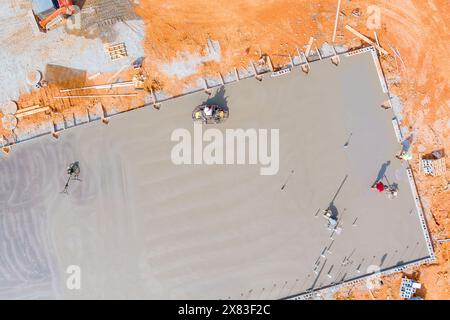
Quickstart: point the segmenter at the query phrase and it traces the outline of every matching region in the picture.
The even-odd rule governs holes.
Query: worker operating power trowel
[[[224,122],[228,118],[229,114],[228,109],[217,105],[201,104],[203,105],[198,106],[193,110],[192,117],[193,121],[200,121],[206,124],[218,124]]]
[[[68,168],[67,169],[68,178],[64,188],[61,192],[62,193],[68,194],[68,189],[70,181],[73,180],[82,181],[79,179],[80,169],[79,162],[77,161],[75,162],[70,164]]]

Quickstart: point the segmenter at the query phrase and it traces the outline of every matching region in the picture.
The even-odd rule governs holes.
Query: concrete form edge
[[[299,300],[309,299],[321,293],[329,290],[334,291],[345,286],[358,283],[364,280],[374,277],[396,273],[408,268],[420,265],[424,263],[430,263],[435,261],[435,255],[428,227],[424,216],[421,202],[417,190],[411,168],[408,164],[407,172],[410,185],[413,193],[416,209],[427,245],[429,257],[381,272],[364,276],[360,278],[308,292],[302,293],[288,297],[282,299]],[[371,52],[383,92],[387,94],[390,100],[390,95],[385,78],[376,49],[372,46],[336,54],[324,57],[322,55],[319,60],[308,61],[298,64],[292,64],[291,67],[299,67],[310,62],[325,60],[329,60],[337,55],[344,55],[349,57],[367,52]],[[49,131],[23,140],[16,139],[16,142],[7,144],[4,146],[11,146],[15,144],[27,141],[42,136],[51,134],[59,131]],[[224,85],[257,76],[262,76],[272,72],[270,70],[259,74],[251,74],[247,76],[240,77],[234,81],[224,82]],[[203,91],[199,89],[187,93],[156,101],[155,103],[159,103]],[[61,130],[59,132],[84,124],[100,120],[100,118],[92,120],[73,125],[69,128]],[[112,114],[109,116],[114,116],[142,108],[148,106],[148,103],[144,106],[129,110]],[[396,121],[398,132],[401,132],[398,121]],[[222,84],[209,87],[209,89],[222,86]],[[393,123],[395,130],[395,123]],[[207,82],[205,78],[206,86]]]

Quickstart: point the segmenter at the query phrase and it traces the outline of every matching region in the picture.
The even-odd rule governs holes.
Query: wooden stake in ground
[[[59,138],[59,134],[56,129],[56,125],[54,121],[51,121],[50,123],[51,133],[54,138],[57,139]]]
[[[211,89],[208,88],[207,80],[205,79],[203,79],[204,85],[204,91],[209,97],[212,93]]]
[[[11,149],[11,147],[7,145],[8,143],[7,139],[2,135],[1,137],[0,135],[0,141],[2,145],[2,150],[4,153],[4,154],[8,155],[10,153]]]
[[[150,91],[152,102],[154,109],[159,110],[160,110],[161,104],[157,102],[157,98],[156,95],[151,87],[150,86]]]
[[[364,41],[369,44],[373,46],[379,50],[382,54],[387,55],[388,55],[388,52],[368,38],[362,34],[355,30],[355,29],[348,25],[347,24],[345,28]]]
[[[339,17],[340,8],[341,4],[341,0],[338,0],[338,3],[336,13],[334,29],[333,34],[332,42],[335,43],[337,29]]]
[[[267,55],[267,58],[271,72],[274,72],[274,67],[271,59],[270,56]]]
[[[221,73],[220,72],[218,73],[219,77],[220,80],[222,85],[225,85],[225,82]]]
[[[254,76],[258,81],[262,81],[262,76],[258,74],[258,72],[255,65],[253,61],[251,61],[251,63],[255,76]]]
[[[313,38],[315,37],[310,37],[307,47],[305,51],[305,54],[306,58],[309,57],[310,51],[313,43],[315,39]]]

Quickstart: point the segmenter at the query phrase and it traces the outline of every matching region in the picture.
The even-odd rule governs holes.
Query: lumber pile
[[[385,55],[388,55],[388,52],[376,43],[371,40],[367,37],[362,34],[350,26],[346,24],[345,28],[359,38],[369,44],[373,46],[380,52]]]

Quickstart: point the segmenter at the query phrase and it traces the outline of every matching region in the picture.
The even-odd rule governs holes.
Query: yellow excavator
[[[75,14],[75,8],[73,4],[72,0],[32,0],[32,9],[31,14],[36,22],[38,29],[42,32],[46,32],[54,27],[64,19],[74,14]]]

